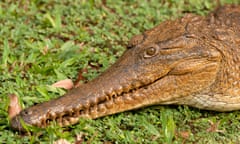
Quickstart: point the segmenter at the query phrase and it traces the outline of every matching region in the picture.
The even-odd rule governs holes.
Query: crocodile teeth
[[[123,88],[120,86],[116,91],[117,96],[118,95],[121,95],[122,91],[123,93]]]
[[[124,97],[124,103],[127,104],[131,104],[134,99],[132,97],[128,96]]]
[[[108,109],[113,108],[113,104],[114,105],[113,101],[109,101],[105,104]]]
[[[77,117],[70,117],[69,120],[70,123],[74,123],[78,122],[79,118]]]
[[[62,123],[64,125],[69,125],[71,123],[66,119],[64,119]]]
[[[107,110],[106,106],[103,104],[99,104],[98,107],[98,111],[102,113],[105,113]]]

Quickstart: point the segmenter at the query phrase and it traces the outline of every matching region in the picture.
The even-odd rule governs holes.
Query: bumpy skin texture
[[[27,124],[45,128],[51,121],[56,121],[59,125],[63,126],[76,123],[81,118],[96,118],[116,113],[156,104],[183,104],[203,109],[219,111],[231,111],[240,109],[240,12],[240,6],[226,5],[228,6],[220,7],[206,17],[203,17],[190,14],[174,21],[167,21],[154,28],[132,38],[129,43],[128,49],[119,60],[106,71],[95,79],[79,87],[72,90],[63,96],[56,99],[27,108],[11,120],[11,126],[15,129],[20,130],[24,130],[20,122],[20,119]]]

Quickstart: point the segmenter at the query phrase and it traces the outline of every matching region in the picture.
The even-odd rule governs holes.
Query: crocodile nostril
[[[26,110],[22,111],[22,114],[25,115],[31,115],[32,113],[32,111],[30,110]]]

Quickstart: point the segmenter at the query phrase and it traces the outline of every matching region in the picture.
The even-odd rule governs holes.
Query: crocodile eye
[[[153,47],[149,47],[149,48],[145,50],[144,55],[145,59],[146,58],[152,57],[156,55],[158,51],[158,47],[156,46],[151,46]]]

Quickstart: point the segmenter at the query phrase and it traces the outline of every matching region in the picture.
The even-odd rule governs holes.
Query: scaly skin
[[[22,111],[15,117],[11,121],[11,125],[14,129],[21,130],[25,130],[20,123],[20,118],[27,124],[45,128],[51,121],[56,121],[59,125],[64,126],[76,123],[81,118],[96,118],[112,114],[147,106],[159,104],[183,104],[203,109],[219,111],[231,111],[240,109],[240,15],[240,6],[235,6],[229,5],[218,9],[206,17],[189,14],[181,18],[174,21],[167,21],[154,28],[132,38],[129,43],[128,49],[119,60],[106,71],[95,79],[79,87],[72,90],[63,96],[28,108]]]

